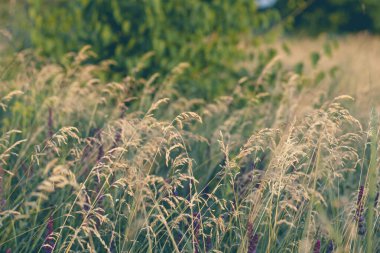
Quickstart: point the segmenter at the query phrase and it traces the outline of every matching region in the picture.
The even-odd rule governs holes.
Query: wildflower
[[[178,232],[175,237],[176,243],[178,248],[182,253],[182,247],[183,247],[182,243],[183,239],[183,236],[181,232]]]
[[[250,222],[248,222],[247,229],[248,247],[248,253],[255,253],[257,252],[257,248],[259,237],[256,233],[253,233],[253,224]]]
[[[206,252],[208,252],[212,250],[212,248],[213,248],[211,235],[208,235],[206,238],[206,244],[205,242],[206,246],[205,244],[206,248]]]
[[[229,213],[228,212],[224,212],[221,216],[221,217],[224,222],[228,222],[229,218]]]
[[[193,215],[193,239],[194,237],[193,242],[194,252],[198,253],[199,244],[198,239],[200,227],[200,213],[196,212],[194,212]]]
[[[173,190],[173,195],[176,197],[180,196],[179,195],[178,191],[176,187],[174,187]]]
[[[53,128],[53,112],[51,107],[49,107],[48,112],[48,124],[47,122],[48,128],[48,137],[51,139],[52,138],[54,133]]]
[[[358,234],[363,236],[364,234],[365,236],[366,230],[366,225],[365,220],[363,215],[362,214],[359,218],[358,223]]]
[[[5,198],[3,198],[3,182],[4,174],[4,170],[1,166],[0,169],[0,209],[1,211],[4,206],[5,206],[6,202]]]
[[[357,201],[356,218],[360,217],[361,214],[363,210],[363,205],[362,200],[364,192],[364,186],[362,186],[364,185],[360,186],[357,200]]]
[[[332,253],[334,250],[334,245],[333,240],[329,240],[329,242],[327,246],[326,253]]]
[[[49,218],[46,228],[46,235],[43,247],[45,253],[52,253],[55,246],[55,244],[54,240],[52,236],[54,231],[54,226],[52,214]]]
[[[99,142],[98,147],[99,145],[98,149],[97,162],[98,162],[103,158],[104,154],[104,149],[102,141],[101,130],[99,130],[98,135],[97,133]]]
[[[355,215],[355,220],[357,220],[358,224],[358,234],[360,235],[364,235],[366,232],[366,226],[364,217],[363,212],[364,208],[363,207],[363,201],[364,189],[364,185],[360,186],[358,195],[356,212]]]
[[[320,253],[321,243],[322,242],[318,239],[315,244],[314,246],[313,253]]]
[[[115,133],[113,145],[112,144],[111,150],[116,148],[117,146],[118,148],[118,144],[121,140],[122,136],[122,130],[121,128],[117,128]]]

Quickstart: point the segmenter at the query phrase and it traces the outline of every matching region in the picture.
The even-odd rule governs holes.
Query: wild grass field
[[[201,83],[204,72],[195,77],[189,62],[180,62],[168,71],[144,75],[153,53],[144,54],[126,77],[107,80],[104,76],[113,71],[115,62],[107,60],[92,61],[96,54],[90,45],[75,53],[67,53],[60,63],[31,49],[16,52],[12,50],[13,36],[3,29],[0,34],[0,169],[0,252],[246,252],[250,253],[271,252],[380,252],[379,155],[379,120],[380,38],[364,33],[355,35],[308,37],[280,37],[274,44],[254,46],[243,40],[238,46],[249,57],[236,63],[236,67],[245,67],[244,76],[229,84],[223,93],[212,98],[187,94],[181,85],[188,85],[185,79],[194,78]]]
[[[354,118],[343,105],[353,103],[351,97],[345,96],[330,99],[317,107],[295,117],[292,101],[301,100],[304,93],[294,91],[301,77],[291,72],[286,82],[280,81],[268,92],[272,95],[280,91],[288,95],[275,105],[267,93],[253,95],[248,89],[252,82],[242,80],[237,84],[233,95],[221,97],[210,103],[197,99],[187,99],[171,88],[176,79],[187,66],[183,64],[176,67],[159,86],[154,86],[156,76],[144,80],[129,76],[119,83],[101,83],[93,73],[107,67],[106,65],[81,65],[91,50],[87,48],[77,55],[69,55],[68,65],[62,66],[41,62],[27,52],[21,53],[9,63],[2,66],[3,81],[1,87],[1,213],[1,249],[10,252],[67,252],[75,251],[104,252],[189,252],[309,252],[376,252],[379,246],[378,171],[377,159],[378,131],[378,117],[375,107],[368,121],[361,122]],[[134,89],[141,89],[141,97],[134,97]],[[269,65],[259,81],[271,72]]]
[[[300,62],[306,62],[310,59],[312,52],[319,52],[322,56],[318,64],[318,68],[312,68],[311,64],[305,64],[305,70],[308,75],[315,76],[323,69],[325,70],[337,68],[337,80],[334,82],[327,82],[315,88],[312,93],[317,94],[326,94],[330,99],[343,94],[351,95],[355,100],[354,106],[350,108],[350,111],[363,122],[367,121],[372,107],[375,106],[378,111],[380,109],[378,102],[380,97],[379,88],[380,68],[379,64],[380,48],[380,38],[364,32],[363,33],[340,36],[330,38],[326,35],[322,35],[317,38],[289,38],[283,41],[289,46],[290,56],[283,50],[281,50],[282,43],[277,43],[277,47],[281,59],[286,59],[286,63],[290,66],[293,66]],[[331,55],[323,54],[326,50],[327,45],[331,47]],[[325,41],[333,41],[328,43]]]

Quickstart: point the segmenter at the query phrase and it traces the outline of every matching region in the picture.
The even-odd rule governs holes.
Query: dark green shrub
[[[326,0],[324,1],[305,1],[304,6],[305,9],[296,16],[294,20],[294,27],[296,31],[302,31],[312,35],[316,35],[322,32],[331,32],[335,33],[350,32],[356,32],[366,30],[377,33],[380,33],[380,1],[376,0]],[[296,2],[294,1],[278,1],[277,6],[278,10],[282,10],[291,2]],[[284,16],[286,15],[286,11],[282,11]]]
[[[234,66],[236,60],[244,55],[242,48],[237,45],[256,29],[262,31],[279,18],[278,12],[274,10],[263,12],[257,11],[254,0],[194,0],[190,1],[168,0],[130,0],[126,1],[116,0],[78,0],[74,1],[58,0],[29,0],[29,13],[33,26],[31,30],[31,41],[43,54],[59,58],[68,51],[77,51],[86,44],[91,45],[93,50],[98,54],[99,59],[116,59],[117,65],[113,71],[124,74],[130,72],[143,54],[153,51],[154,55],[148,62],[145,72],[146,76],[156,71],[165,73],[181,62],[188,62],[191,66],[186,77],[187,83],[181,86],[183,92],[200,93],[204,96],[212,96],[225,90],[227,84],[233,84],[239,74]]]

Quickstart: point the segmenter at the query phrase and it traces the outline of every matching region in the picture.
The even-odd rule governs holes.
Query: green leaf
[[[312,65],[314,67],[316,67],[320,59],[320,54],[317,52],[312,52],[310,56]]]

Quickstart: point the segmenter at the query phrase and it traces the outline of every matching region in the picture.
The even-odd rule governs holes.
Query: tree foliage
[[[43,54],[59,58],[68,51],[76,51],[88,43],[101,59],[112,59],[117,61],[117,71],[123,73],[130,73],[143,54],[153,51],[154,55],[148,63],[147,71],[151,73],[155,71],[168,71],[181,62],[189,62],[191,66],[191,79],[196,80],[202,76],[204,83],[213,79],[213,84],[207,83],[205,87],[217,86],[233,74],[233,66],[237,59],[243,55],[238,48],[238,43],[248,34],[255,29],[262,28],[270,25],[273,20],[279,19],[279,11],[258,12],[253,0],[194,0],[190,1],[134,0],[123,1],[119,0],[79,0],[75,1],[49,0],[34,0],[29,2],[29,15],[33,24],[31,35],[32,44],[41,50]],[[212,72],[221,78],[213,77],[209,79],[207,75]],[[207,92],[217,92],[213,89]]]
[[[304,2],[307,6],[304,11],[295,17],[293,29],[297,31],[304,31],[309,34],[316,35],[322,32],[332,32],[336,33],[349,32],[356,32],[366,30],[377,33],[380,32],[380,1],[376,0],[328,0],[322,1],[310,0]],[[293,1],[279,1],[276,6],[280,10]],[[285,12],[283,11],[283,16]]]

